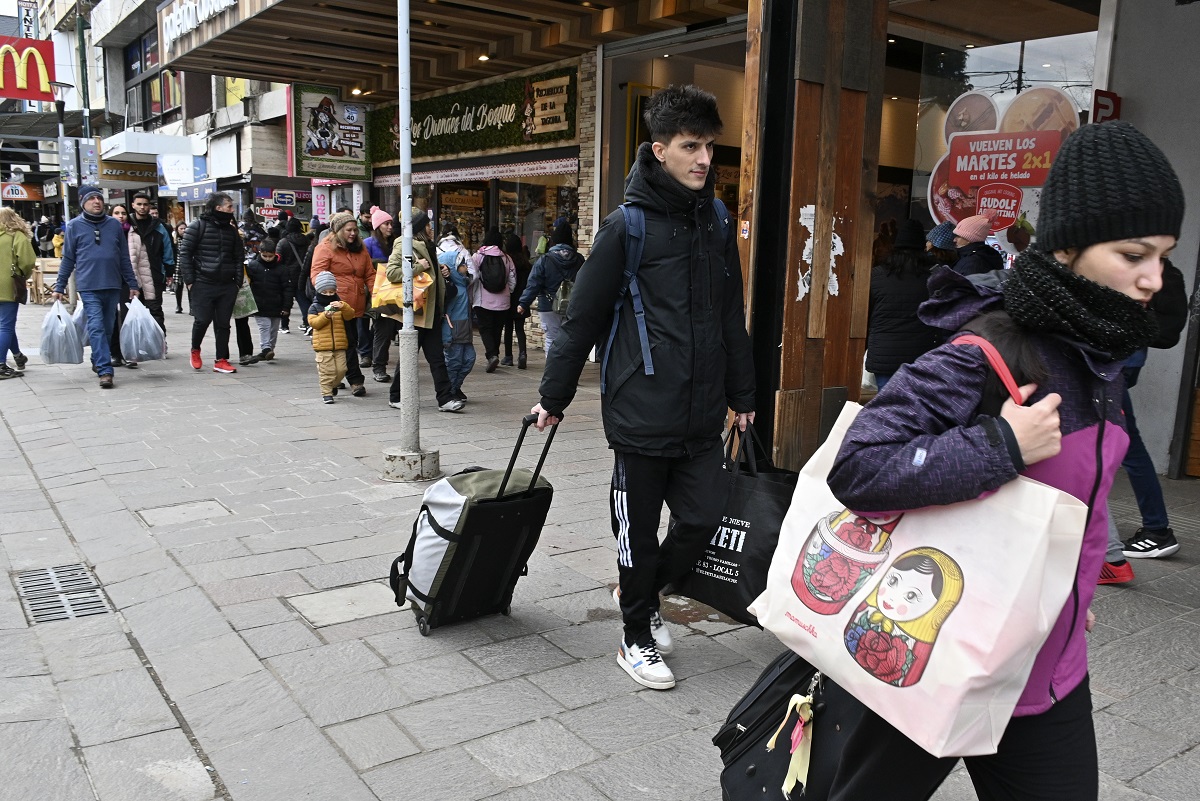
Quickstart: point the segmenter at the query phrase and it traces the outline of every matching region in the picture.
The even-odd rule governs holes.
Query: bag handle
[[[991,342],[984,338],[973,334],[964,334],[954,338],[951,344],[960,345],[975,345],[982,349],[991,366],[999,377],[1010,396],[1017,405],[1022,405],[1023,401],[1016,381],[1000,353]]]

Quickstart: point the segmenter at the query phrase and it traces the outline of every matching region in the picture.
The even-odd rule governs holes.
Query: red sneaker
[[[190,363],[192,368],[198,371],[202,369],[203,365],[200,350],[191,350],[190,355]]]
[[[235,367],[226,359],[219,359],[214,362],[213,369],[214,372],[223,373],[236,373],[237,371]]]
[[[1134,572],[1131,565],[1127,560],[1124,565],[1117,565],[1107,562],[1103,563],[1101,573],[1098,582],[1099,585],[1112,584],[1125,584],[1134,580]]]

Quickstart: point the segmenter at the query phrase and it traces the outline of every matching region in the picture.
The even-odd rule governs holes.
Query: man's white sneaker
[[[657,648],[660,654],[665,656],[671,654],[673,650],[673,639],[659,611],[655,611],[651,615],[650,623],[651,627],[651,632],[654,637]],[[613,589],[613,599],[620,610],[620,586]]]
[[[625,644],[622,638],[617,656],[617,662],[636,682],[651,689],[665,690],[675,687],[675,679],[673,673],[663,660],[653,642],[645,646]]]

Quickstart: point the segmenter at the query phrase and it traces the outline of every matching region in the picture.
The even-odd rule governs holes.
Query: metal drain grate
[[[18,593],[31,620],[35,623],[69,619],[107,613],[111,611],[96,579],[88,568],[80,563],[50,568],[26,571],[15,574]]]

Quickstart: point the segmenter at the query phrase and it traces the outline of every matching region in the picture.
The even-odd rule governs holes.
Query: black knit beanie
[[[1113,121],[1084,126],[1069,136],[1059,151],[1042,192],[1037,227],[1037,247],[1045,252],[1086,247],[1098,243],[1155,235],[1180,236],[1184,211],[1184,196],[1178,177],[1163,152],[1129,122]]]

